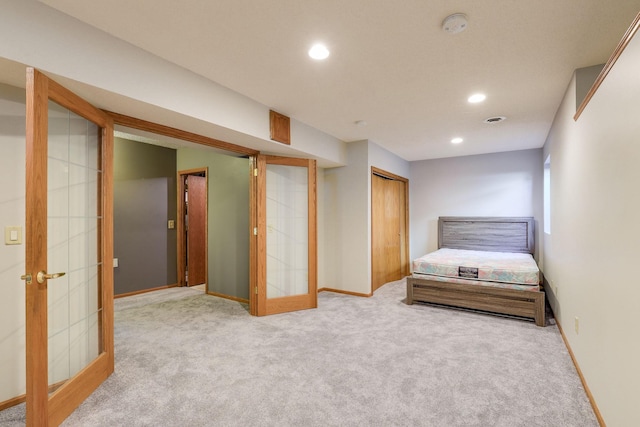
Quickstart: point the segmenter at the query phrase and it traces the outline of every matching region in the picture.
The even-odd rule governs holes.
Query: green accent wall
[[[114,267],[114,291],[116,295],[177,284],[177,229],[168,229],[168,220],[177,220],[176,150],[115,137],[114,146],[114,258],[118,258],[118,267]]]
[[[177,165],[178,171],[208,167],[208,291],[243,299],[249,299],[249,249],[250,233],[249,210],[250,206],[249,179],[250,159],[221,154],[207,149],[177,149]]]

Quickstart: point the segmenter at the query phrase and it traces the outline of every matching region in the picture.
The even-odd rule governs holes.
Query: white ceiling
[[[282,113],[345,141],[369,139],[408,161],[541,147],[574,69],[605,63],[640,9],[640,0],[485,0],[481,1],[461,0],[182,0],[39,0],[52,7],[247,96]],[[441,30],[442,19],[457,11],[468,15],[468,30],[451,36]],[[314,41],[323,41],[332,53],[323,63],[309,59],[306,52]],[[467,104],[466,98],[474,92],[485,92],[488,100],[478,105]],[[490,125],[483,123],[484,118],[506,115],[507,121]],[[449,142],[455,135],[464,138],[464,143],[455,146]],[[356,126],[358,119],[368,122],[366,126]]]

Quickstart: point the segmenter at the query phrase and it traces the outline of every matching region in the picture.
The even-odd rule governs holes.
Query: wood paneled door
[[[26,426],[57,426],[93,391],[112,373],[114,368],[113,331],[113,122],[108,116],[36,70],[29,68],[27,72],[26,169],[26,230],[25,239],[26,261],[24,278],[26,289]]]
[[[384,284],[392,281],[399,280],[409,273],[408,256],[408,180],[376,168],[372,168],[371,182],[372,194],[371,210],[372,224],[372,293]]]
[[[178,268],[179,286],[194,286],[208,283],[208,193],[207,168],[190,170],[178,171],[179,188],[178,195],[178,233],[179,237],[178,252],[179,263]]]
[[[257,315],[265,315],[312,308],[317,307],[317,240],[316,207],[316,165],[314,160],[258,155],[257,160],[257,225],[255,229],[257,236]]]

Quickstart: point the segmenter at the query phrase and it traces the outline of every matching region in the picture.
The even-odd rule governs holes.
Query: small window
[[[551,165],[550,154],[546,159],[544,163],[544,171],[543,196],[544,220],[543,229],[546,234],[551,234],[551,219],[550,210],[551,200],[550,196],[551,180],[551,172],[550,167]]]

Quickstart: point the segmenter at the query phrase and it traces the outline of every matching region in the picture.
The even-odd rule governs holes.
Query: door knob
[[[42,284],[45,280],[49,280],[58,278],[63,276],[67,273],[63,272],[50,274],[48,274],[44,271],[41,271],[37,273],[36,279],[38,283]]]
[[[27,285],[30,285],[32,282],[32,275],[30,274],[26,274],[21,276],[21,280],[25,280]]]

